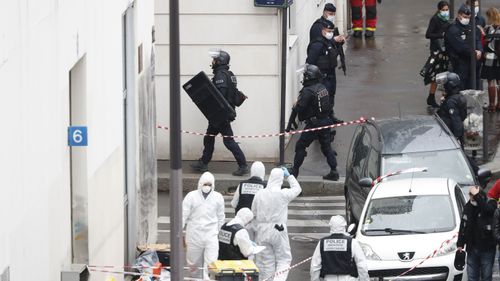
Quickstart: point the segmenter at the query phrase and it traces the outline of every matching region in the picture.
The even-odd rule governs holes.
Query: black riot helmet
[[[320,81],[321,77],[322,79],[322,74],[320,70],[316,65],[306,64],[304,67],[303,83],[316,81]]]
[[[459,76],[455,73],[452,72],[448,73],[446,77],[446,81],[444,84],[444,88],[446,92],[446,93],[450,95],[459,93],[461,86],[461,82]]]
[[[226,52],[222,50],[219,51],[212,55],[213,59],[213,63],[212,67],[214,68],[219,66],[228,65],[230,61],[230,55]]]

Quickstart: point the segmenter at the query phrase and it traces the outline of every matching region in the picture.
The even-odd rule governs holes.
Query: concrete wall
[[[209,48],[222,48],[231,54],[231,69],[238,77],[238,88],[250,98],[237,111],[237,120],[231,124],[236,135],[250,135],[279,132],[280,106],[281,13],[275,8],[266,8],[254,7],[252,0],[216,0],[208,1],[182,0],[180,4],[181,76],[182,84],[202,70],[209,74],[211,59],[208,55]],[[316,18],[320,17],[325,3],[333,1],[317,0],[295,0],[291,8],[290,25],[288,29],[289,47],[287,58],[287,117],[300,89],[300,78],[296,73],[297,66],[304,64],[309,36],[309,28]],[[168,1],[156,0],[155,13],[156,28],[158,35],[156,49],[158,55],[157,70],[157,101],[158,123],[169,126],[169,74]],[[272,161],[278,157],[279,138],[245,139],[238,140],[247,158]],[[182,129],[204,133],[208,122],[182,89]],[[183,135],[183,159],[199,159],[202,149],[202,137],[190,135]],[[158,159],[169,159],[169,132],[161,130],[158,134]],[[224,148],[221,139],[217,139],[214,160],[234,160],[232,154]],[[337,0],[342,4],[346,0]]]
[[[0,104],[0,124],[3,132],[0,141],[0,167],[2,178],[2,193],[0,198],[0,273],[10,267],[10,280],[36,280],[47,281],[60,280],[61,267],[71,263],[72,254],[71,239],[70,149],[67,145],[67,128],[69,124],[69,72],[80,59],[85,56],[86,64],[86,104],[87,124],[89,132],[89,145],[86,149],[88,194],[88,240],[89,264],[124,264],[124,156],[123,107],[122,17],[130,0],[105,1],[89,0],[60,1],[54,0],[12,0],[3,2],[0,13],[0,85],[2,100]],[[151,47],[151,28],[153,24],[153,4],[149,1],[137,0],[137,45],[144,43],[145,68],[149,63],[149,51]],[[93,274],[92,280],[105,280],[106,274]]]

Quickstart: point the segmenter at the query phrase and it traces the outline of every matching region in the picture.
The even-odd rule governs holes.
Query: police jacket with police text
[[[463,249],[465,244],[467,250],[474,248],[480,250],[490,250],[495,249],[496,243],[493,233],[494,224],[493,223],[493,219],[496,208],[496,203],[493,199],[488,199],[484,192],[481,191],[473,197],[477,204],[477,206],[472,205],[470,201],[465,205],[461,221],[458,239],[457,243],[457,247],[462,247]]]
[[[467,103],[465,97],[458,93],[454,94],[447,94],[438,111],[438,114],[440,117],[451,131],[455,137],[461,139],[464,135],[464,129],[463,122],[467,116]]]
[[[258,177],[252,177],[245,181],[240,182],[237,192],[238,192],[238,202],[235,208],[236,213],[242,208],[247,208],[251,209],[252,203],[256,193],[265,188],[265,182]]]
[[[234,240],[236,236],[236,233],[245,228],[241,224],[237,224],[229,225],[226,222],[221,228],[218,235],[219,241],[219,253],[218,260],[238,260],[247,259],[241,252],[239,246],[234,244]]]
[[[471,49],[470,44],[471,28],[470,24],[466,26],[462,25],[457,18],[448,28],[445,34],[445,45],[450,59],[461,61],[470,61],[472,52],[476,50],[482,51],[483,50],[481,42],[481,34],[480,30],[476,27],[475,49]]]
[[[309,83],[305,83],[303,88],[300,93],[296,104],[294,108],[298,115],[300,121],[308,120],[315,117],[315,118],[320,119],[328,117],[330,115],[331,111],[330,101],[328,92],[324,85],[318,82],[311,82]]]
[[[306,63],[309,64],[316,65],[321,71],[324,77],[333,76],[335,75],[335,71],[337,64],[337,60],[339,53],[337,49],[342,47],[332,41],[333,40],[328,40],[322,36],[316,38],[308,45],[307,52],[307,56]]]

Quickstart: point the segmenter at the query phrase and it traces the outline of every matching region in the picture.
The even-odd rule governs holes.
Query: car
[[[382,180],[371,189],[362,212],[359,225],[356,229],[355,236],[367,258],[368,269],[371,280],[396,280],[462,280],[466,275],[463,271],[457,270],[454,265],[457,236],[459,230],[461,216],[466,202],[466,198],[460,186],[454,180],[445,178],[405,178],[401,179]]]
[[[363,188],[358,181],[365,178],[375,179],[386,174],[407,168],[423,166],[428,168],[428,172],[415,174],[415,177],[441,177],[454,179],[465,191],[471,186],[486,182],[491,176],[491,172],[487,170],[478,170],[477,178],[472,167],[456,138],[437,115],[429,115],[427,116],[408,116],[400,118],[393,118],[382,120],[368,120],[357,127],[354,133],[346,161],[346,177],[344,187],[344,192],[346,203],[346,219],[349,224],[358,221],[370,188]],[[410,175],[403,175],[403,177],[410,177]]]

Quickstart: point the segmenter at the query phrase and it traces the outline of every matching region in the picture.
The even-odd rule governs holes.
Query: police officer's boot
[[[190,165],[193,170],[198,172],[203,173],[208,171],[208,166],[199,159],[196,163]]]
[[[427,105],[428,105],[434,108],[439,108],[439,106],[436,102],[435,99],[435,95],[433,94],[429,94],[427,98]]]
[[[237,176],[241,176],[245,175],[249,173],[249,170],[247,165],[242,165],[244,166],[239,166],[237,170],[232,173],[232,175]]]
[[[332,181],[336,181],[339,180],[339,175],[337,171],[335,170],[331,170],[330,173],[324,176],[323,175],[323,179]]]

